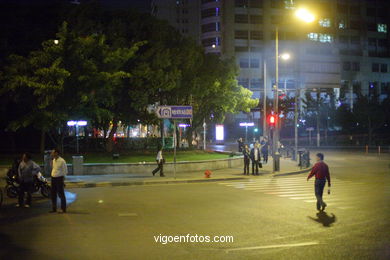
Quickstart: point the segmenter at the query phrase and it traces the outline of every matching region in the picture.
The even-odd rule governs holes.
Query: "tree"
[[[373,142],[373,136],[375,132],[379,129],[383,127],[386,121],[387,117],[386,111],[388,111],[388,104],[385,100],[381,102],[378,96],[367,96],[363,95],[359,92],[357,96],[357,99],[353,109],[351,112],[356,122],[356,127],[367,131],[368,139],[368,143],[370,146]]]
[[[3,75],[4,87],[1,94],[11,94],[15,103],[20,104],[21,99],[25,101],[25,110],[9,124],[9,128],[14,130],[31,125],[45,132],[58,133],[53,135],[58,145],[62,142],[64,131],[53,131],[54,129],[65,128],[67,120],[72,119],[89,118],[92,123],[97,125],[108,122],[125,113],[128,107],[124,101],[129,94],[125,80],[131,77],[130,73],[121,70],[143,43],[137,43],[128,48],[118,48],[114,49],[107,45],[103,35],[95,35],[84,37],[78,36],[68,30],[65,22],[57,35],[58,45],[52,40],[44,42],[42,50],[31,52],[27,58],[14,55],[10,57],[10,64],[6,67]]]

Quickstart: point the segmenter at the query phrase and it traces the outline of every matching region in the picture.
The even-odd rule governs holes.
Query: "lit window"
[[[284,1],[285,5],[285,9],[295,9],[295,5],[293,0],[286,0]]]
[[[309,33],[308,36],[309,39],[314,41],[318,41],[318,34],[316,33]]]
[[[340,29],[346,29],[346,25],[344,21],[340,21],[338,27]]]
[[[329,18],[324,18],[319,20],[319,25],[323,27],[331,27],[331,22]]]
[[[387,33],[387,24],[377,24],[377,31],[380,32]]]
[[[328,42],[333,42],[334,39],[333,36],[329,35],[330,34],[316,33],[309,33],[307,38],[313,41],[317,41],[325,43]]]

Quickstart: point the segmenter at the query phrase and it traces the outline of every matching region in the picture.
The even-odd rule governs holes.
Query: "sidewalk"
[[[171,174],[161,177],[157,174],[153,177],[151,173],[130,174],[98,175],[76,176],[70,175],[66,177],[66,187],[71,188],[107,187],[116,186],[142,185],[161,184],[186,183],[206,182],[249,179],[254,178],[258,178],[258,176],[249,175],[244,177],[242,168],[230,168],[226,169],[214,170],[209,178],[204,178],[204,171],[190,172],[176,172],[176,178]],[[281,159],[281,171],[276,173],[272,173],[272,158],[268,163],[264,165],[260,172],[260,175],[265,175],[282,176],[307,172],[311,169],[301,169],[297,166],[297,162],[295,162],[290,159]]]

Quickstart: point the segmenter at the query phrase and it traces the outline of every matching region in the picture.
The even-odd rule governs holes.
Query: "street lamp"
[[[284,60],[289,60],[291,56],[290,55],[289,53],[284,53],[279,56],[279,57]]]
[[[79,138],[78,140],[79,134],[79,126],[85,126],[87,125],[87,121],[81,120],[83,121],[68,121],[67,124],[69,126],[75,126],[76,128],[76,151],[78,155],[79,153]]]
[[[277,117],[279,116],[278,109],[278,91],[279,77],[278,73],[279,68],[278,63],[279,52],[278,25],[276,25],[275,30],[275,61],[276,59],[275,66],[275,75],[274,98],[274,111]],[[274,172],[280,170],[280,155],[278,149],[278,145],[280,136],[279,131],[279,120],[277,120],[275,126],[274,136],[273,141],[273,161],[274,159],[273,170]],[[299,8],[295,13],[295,15],[298,19],[307,23],[311,23],[315,20],[315,16],[308,10],[303,8]]]
[[[315,16],[308,10],[304,8],[300,8],[296,10],[295,15],[298,19],[307,23],[310,23],[314,21],[315,20]]]
[[[254,126],[254,122],[242,122],[238,125],[243,126],[245,126],[245,141],[247,144],[247,134],[248,126]]]

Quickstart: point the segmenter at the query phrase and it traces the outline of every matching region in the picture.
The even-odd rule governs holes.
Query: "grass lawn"
[[[120,153],[120,157],[117,159],[113,159],[111,153],[87,153],[83,154],[85,163],[127,163],[150,162],[155,162],[156,153],[147,151],[142,153],[140,152],[136,152]],[[186,161],[205,160],[220,159],[229,158],[229,154],[224,154],[213,152],[208,152],[200,151],[194,150],[196,151],[177,151],[177,161]],[[12,163],[12,159],[20,155],[12,154],[0,154],[0,166],[10,166]],[[163,151],[163,155],[167,162],[173,162],[173,151]],[[43,154],[32,154],[33,160],[39,164],[43,164]],[[65,154],[64,158],[68,163],[72,163],[72,154]]]

